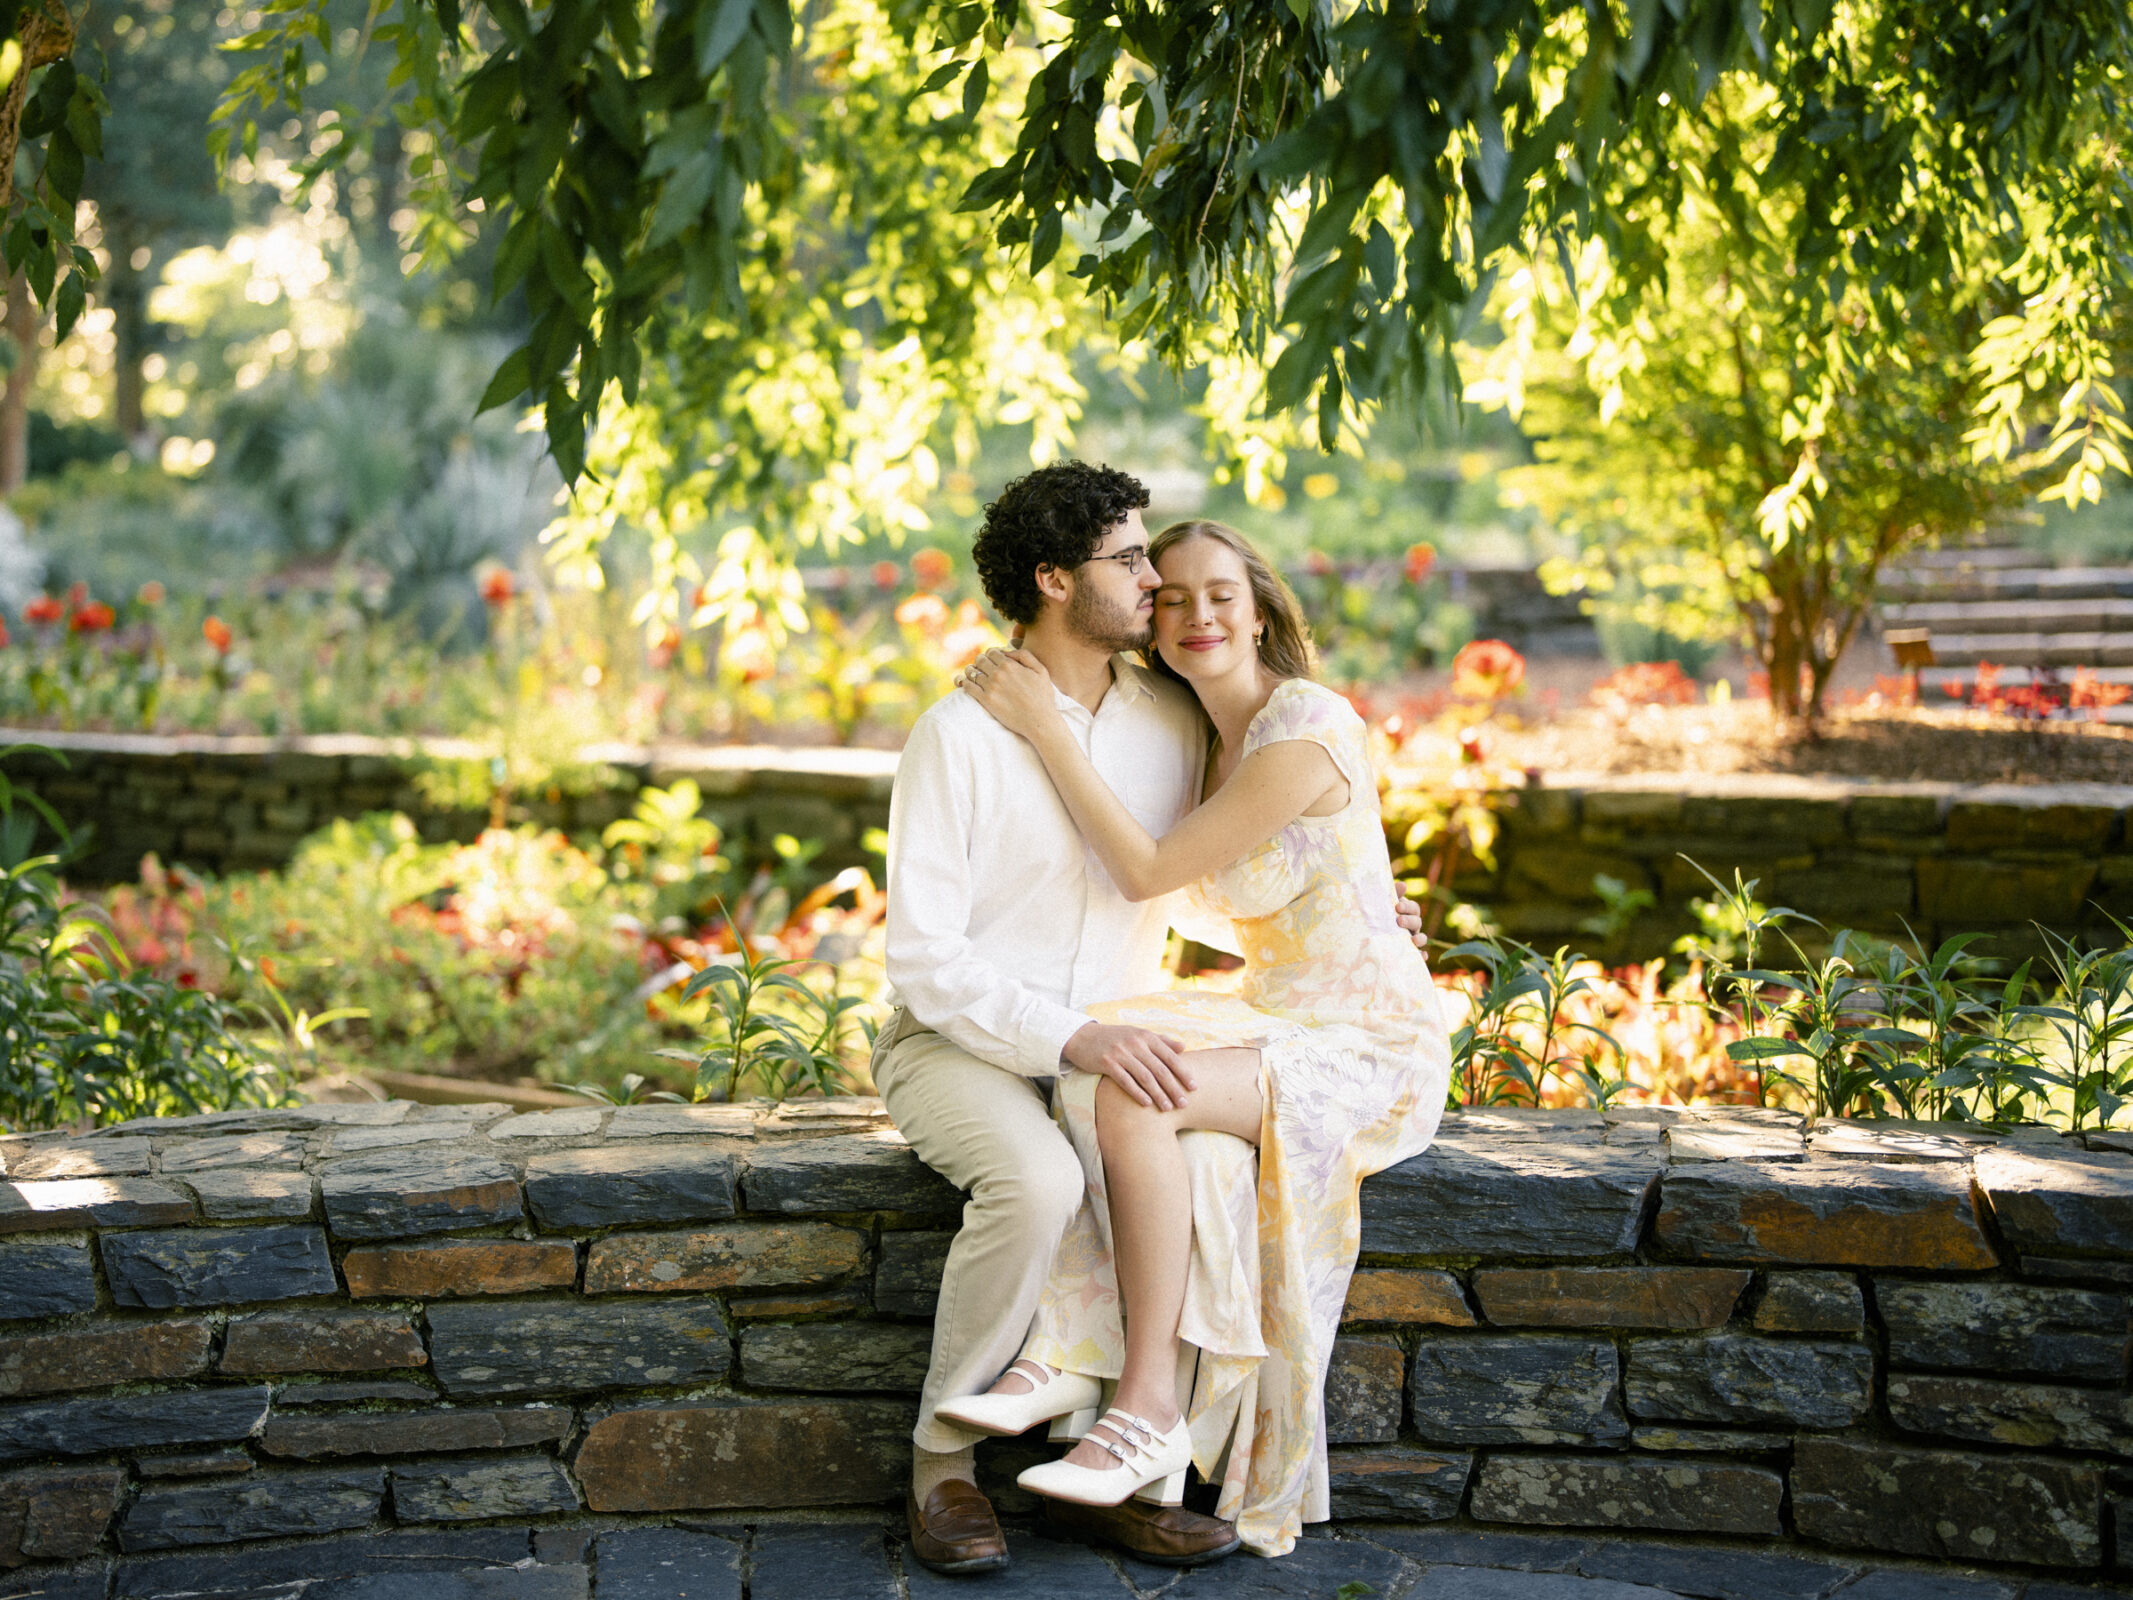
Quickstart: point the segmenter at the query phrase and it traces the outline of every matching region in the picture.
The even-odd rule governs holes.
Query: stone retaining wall
[[[1662,953],[1691,923],[1688,900],[1711,892],[1692,860],[1730,884],[1735,869],[1761,881],[1760,896],[1836,927],[1900,936],[1907,926],[1929,940],[1983,929],[2001,954],[2035,949],[2034,925],[2110,938],[2108,914],[2133,921],[2133,785],[1971,786],[1755,776],[1642,775],[1632,778],[1566,775],[1507,797],[1493,872],[1472,863],[1455,885],[1460,895],[1489,907],[1510,934],[1548,947],[1567,942],[1622,961]],[[25,753],[3,763],[9,776],[49,801],[71,825],[93,825],[93,847],[73,875],[87,882],[131,879],[145,851],[209,871],[278,867],[304,834],[332,819],[386,808],[408,812],[428,838],[473,838],[486,815],[431,807],[413,780],[425,761],[469,759],[467,745],[332,737],[286,741],[0,732],[0,743],[39,739],[67,752],[70,771]],[[585,752],[617,775],[614,786],[530,796],[515,811],[575,833],[595,832],[628,810],[639,786],[690,777],[707,793],[707,811],[745,855],[780,833],[825,841],[824,870],[862,863],[865,831],[885,825],[896,754],[878,750],[615,747]],[[1655,894],[1657,905],[1608,942],[1585,926],[1603,910],[1593,881],[1601,873]],[[1397,852],[1410,824],[1395,806],[1387,826]]]
[[[66,768],[35,752],[19,752],[0,763],[11,781],[46,800],[72,828],[91,827],[90,847],[69,875],[88,883],[131,880],[145,852],[208,872],[274,869],[286,863],[303,836],[333,820],[383,810],[406,812],[429,840],[472,840],[488,820],[486,811],[438,808],[415,782],[426,766],[479,759],[480,751],[463,741],[314,736],[283,740],[204,736],[88,735],[0,729],[0,745],[36,742],[64,752]],[[560,788],[514,798],[511,814],[576,834],[595,833],[630,811],[639,788],[689,778],[707,795],[704,810],[744,854],[768,854],[769,839],[781,833],[824,842],[824,872],[868,862],[861,841],[869,828],[885,827],[896,755],[876,750],[826,748],[588,746],[586,762],[610,770],[614,781],[574,793]]]
[[[1812,916],[1830,930],[1846,927],[1894,937],[1911,930],[1930,942],[1973,930],[1992,935],[1978,953],[2025,954],[2040,947],[2034,925],[2106,939],[2118,937],[2106,914],[2133,921],[2133,786],[2092,784],[1967,786],[1948,783],[1882,783],[1769,775],[1703,777],[1691,774],[1606,777],[1564,774],[1507,797],[1494,872],[1471,866],[1454,884],[1460,896],[1487,905],[1508,933],[1550,949],[1561,942],[1623,960],[1657,955],[1692,924],[1687,902],[1713,892],[1699,865],[1730,887],[1736,871],[1759,882],[1758,898]],[[1655,895],[1656,905],[1610,942],[1586,926],[1603,910],[1594,880],[1603,874]],[[1405,829],[1396,815],[1387,820],[1396,847]],[[1806,945],[1819,936],[1794,925]]]
[[[863,1100],[766,1107],[639,1107],[506,1115],[503,1107],[328,1106],[150,1122],[0,1143],[0,1564],[95,1562],[350,1529],[884,1503],[899,1492],[941,1263],[960,1202]],[[2125,1136],[1986,1135],[1906,1124],[1802,1123],[1784,1113],[1635,1110],[1454,1115],[1433,1150],[1366,1185],[1363,1249],[1327,1399],[1335,1509],[1345,1520],[1656,1531],[2078,1573],[2133,1563],[2133,1400],[2126,1383],[2133,1254],[2133,1159]],[[1044,1447],[1004,1440],[981,1456],[1007,1510],[1019,1508],[1007,1479]]]

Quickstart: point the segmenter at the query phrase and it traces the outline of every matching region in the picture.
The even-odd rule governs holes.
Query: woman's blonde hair
[[[1315,678],[1317,661],[1311,635],[1295,592],[1240,532],[1219,521],[1192,519],[1167,525],[1149,542],[1148,559],[1156,562],[1169,550],[1192,539],[1209,539],[1226,547],[1238,557],[1248,576],[1256,612],[1265,628],[1257,647],[1260,661],[1280,678]],[[1183,681],[1151,643],[1148,653],[1152,670]]]

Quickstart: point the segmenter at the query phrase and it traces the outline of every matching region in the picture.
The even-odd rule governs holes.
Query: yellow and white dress
[[[1349,804],[1335,815],[1299,818],[1274,838],[1189,891],[1204,911],[1231,919],[1246,963],[1240,996],[1173,991],[1091,1008],[1100,1021],[1146,1026],[1184,1040],[1188,1048],[1258,1047],[1264,1112],[1254,1186],[1252,1146],[1221,1132],[1184,1134],[1193,1193],[1194,1239],[1180,1333],[1200,1353],[1187,1412],[1201,1476],[1220,1483],[1218,1515],[1235,1521],[1245,1545],[1265,1556],[1287,1553],[1305,1523],[1329,1517],[1323,1384],[1359,1245],[1358,1189],[1363,1178],[1424,1150],[1446,1105],[1450,1043],[1425,961],[1395,920],[1393,883],[1363,722],[1341,696],[1306,679],[1282,682],[1248,729],[1244,752],[1291,739],[1324,746],[1349,783]],[[1042,1300],[1027,1353],[1056,1367],[1114,1380],[1122,1373],[1123,1339],[1094,1109],[1095,1075],[1069,1071],[1060,1081],[1059,1112],[1089,1176],[1090,1201],[1067,1233]]]

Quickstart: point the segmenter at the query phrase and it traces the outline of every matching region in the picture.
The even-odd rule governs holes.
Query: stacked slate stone
[[[1962,1562],[2086,1568],[2133,1560],[2133,1397],[2127,1391],[2128,1285],[2133,1279],[2133,1144],[2120,1134],[2068,1140],[2041,1128],[1998,1135],[1940,1124],[1803,1120],[1775,1110],[1474,1111],[1448,1119],[1433,1150],[1365,1186],[1363,1249],[1327,1401],[1336,1516],[1648,1530],[1777,1539]]]
[[[85,1136],[1,1140],[0,1563],[68,1563],[397,1526],[564,1524],[586,1512],[651,1522],[728,1509],[890,1505],[900,1495],[935,1291],[962,1198],[920,1163],[869,1100],[759,1107],[621,1107],[510,1115],[503,1107],[325,1106],[136,1123]],[[1643,1531],[2064,1571],[2133,1563],[2133,1400],[2126,1387],[2128,1281],[2133,1279],[2133,1159],[2118,1136],[1999,1135],[1911,1124],[1802,1123],[1777,1112],[1472,1112],[1450,1118],[1432,1150],[1365,1186],[1363,1252],[1327,1397],[1336,1514],[1350,1520]],[[997,1486],[1044,1447],[1007,1441],[984,1453]]]
[[[704,1507],[867,1503],[895,1494],[908,1463],[909,1401],[805,1396],[915,1394],[927,1359],[933,1293],[960,1197],[918,1161],[870,1100],[788,1107],[637,1107],[509,1115],[506,1106],[326,1105],[126,1124],[86,1137],[0,1141],[9,1180],[0,1187],[0,1393],[0,1564],[79,1558],[109,1543],[129,1553],[370,1527]]]
[[[68,862],[74,882],[132,882],[146,852],[205,871],[270,870],[288,863],[304,836],[334,821],[381,810],[406,813],[426,840],[471,840],[487,823],[487,810],[437,807],[415,780],[434,761],[488,759],[477,746],[458,740],[409,741],[343,735],[294,738],[77,734],[0,729],[0,744],[45,745],[64,751],[66,768],[34,748],[7,757],[0,766],[17,786],[44,799],[87,843],[86,852]],[[597,745],[580,755],[605,782],[523,798],[512,813],[584,837],[629,813],[642,786],[693,780],[707,799],[703,809],[735,847],[766,854],[779,833],[822,842],[817,864],[825,873],[870,862],[861,844],[866,829],[885,826],[895,752],[837,749],[781,751],[739,747],[662,749]]]
[[[1616,952],[1643,958],[1689,927],[1688,901],[1711,891],[1704,869],[1729,883],[1735,870],[1758,882],[1760,899],[1797,909],[1827,925],[1933,942],[1963,932],[1990,935],[1973,953],[2021,956],[2040,952],[2039,926],[2107,941],[2116,936],[2108,917],[2133,918],[2133,785],[1967,785],[1948,782],[1887,783],[1767,774],[1715,777],[1673,773],[1601,778],[1556,773],[1548,785],[1510,795],[1492,872],[1470,862],[1454,886],[1461,897],[1485,904],[1510,935],[1545,945],[1590,940],[1582,930],[1601,906],[1594,879],[1601,874],[1655,895],[1657,905],[1615,940]]]

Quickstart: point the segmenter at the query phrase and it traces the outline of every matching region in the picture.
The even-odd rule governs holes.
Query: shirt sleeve
[[[979,954],[968,934],[973,899],[970,861],[975,797],[969,758],[944,740],[938,719],[921,719],[902,753],[891,799],[888,845],[887,977],[900,1003],[919,1021],[982,1060],[1027,1077],[1057,1075],[1066,1043],[1090,1020],[1086,1015],[1035,993]]]

